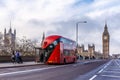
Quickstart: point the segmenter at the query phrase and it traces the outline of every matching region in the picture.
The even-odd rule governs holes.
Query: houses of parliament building
[[[110,57],[109,52],[109,48],[110,36],[108,30],[107,24],[105,24],[103,33],[102,34],[102,53],[100,52],[95,51],[95,46],[93,43],[92,45],[88,44],[88,50],[86,50],[84,49],[84,45],[79,46],[77,52],[78,50],[78,54],[81,55],[79,56],[85,59],[92,59],[96,58],[109,59]]]

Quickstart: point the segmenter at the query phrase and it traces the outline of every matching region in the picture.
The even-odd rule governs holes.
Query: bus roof
[[[45,48],[54,41],[59,38],[61,38],[61,37],[69,40],[75,42],[75,41],[69,39],[61,36],[59,35],[51,35],[47,37],[46,37],[43,42],[44,42],[42,46],[42,48]]]
[[[57,39],[61,37],[62,36],[56,35],[53,35],[46,37],[43,42],[42,48],[45,48],[50,44]]]

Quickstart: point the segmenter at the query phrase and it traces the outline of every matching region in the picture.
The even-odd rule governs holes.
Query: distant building
[[[95,51],[95,58],[98,59],[102,59],[103,58],[103,54],[99,51]]]
[[[101,51],[95,51],[95,45],[93,43],[92,45],[88,44],[88,49],[86,50],[84,49],[84,45],[79,46],[78,49],[78,53],[80,57],[80,58],[85,59],[102,59],[102,55],[103,57],[102,53],[99,52]]]
[[[3,46],[3,35],[0,31],[0,54],[2,52]]]
[[[103,47],[103,59],[109,59],[109,46],[110,36],[108,31],[107,24],[105,24],[104,31],[102,35],[102,39]]]
[[[16,31],[15,29],[13,33],[12,34],[12,29],[10,28],[8,32],[6,32],[6,28],[5,27],[4,34],[4,46],[7,47],[8,47],[9,51],[15,50],[15,45],[16,35]]]
[[[117,59],[119,58],[120,60],[120,54],[112,54],[112,58]]]
[[[85,59],[94,59],[95,57],[95,53],[94,55],[95,51],[95,47],[94,44],[90,45],[89,43],[88,45],[88,50],[86,50],[84,49],[84,45],[79,46],[78,49],[78,53],[80,56],[81,57]]]
[[[0,46],[2,46],[3,42],[2,43],[3,39],[3,35],[0,31]]]

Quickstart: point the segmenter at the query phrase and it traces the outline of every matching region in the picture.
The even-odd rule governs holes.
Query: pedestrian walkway
[[[31,62],[23,62],[22,64],[14,63],[0,63],[0,68],[6,68],[19,67],[28,66],[37,65],[44,64],[42,63],[37,63],[33,61]]]

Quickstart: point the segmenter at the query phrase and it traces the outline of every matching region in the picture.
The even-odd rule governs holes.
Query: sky
[[[76,23],[82,21],[87,21],[87,23],[79,23],[78,27],[79,27],[78,31],[79,35],[79,44],[84,44],[87,50],[88,44],[95,44],[95,50],[101,52],[102,52],[102,34],[104,30],[105,23],[107,23],[108,29],[110,36],[110,54],[115,54],[120,53],[119,51],[120,43],[120,35],[119,37],[120,31],[120,0],[0,0],[0,32],[4,34],[4,30],[6,27],[7,31],[8,31],[10,27],[10,21],[11,23],[11,27],[12,29],[16,29],[17,33],[17,37],[22,38],[24,37],[22,36],[26,36],[26,38],[33,40],[37,39],[40,43],[42,36],[42,35],[44,31],[46,36],[57,34],[58,35],[59,35],[69,38],[73,40],[76,40]]]

